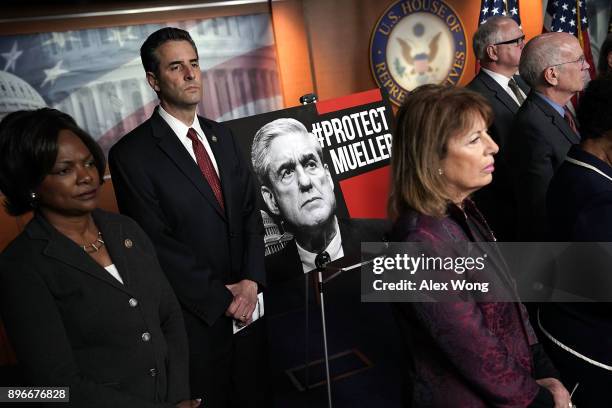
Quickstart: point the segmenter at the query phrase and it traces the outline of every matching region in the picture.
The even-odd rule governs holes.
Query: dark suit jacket
[[[176,402],[189,398],[187,341],[180,307],[159,265],[152,244],[142,230],[126,217],[97,210],[93,213],[96,224],[102,233],[107,249],[123,280],[124,286],[100,266],[75,243],[52,227],[42,216],[36,215],[21,234],[10,244],[0,257],[0,310],[18,359],[29,385],[42,386],[69,386],[71,407],[174,407]],[[150,341],[143,341],[144,332],[150,335]]]
[[[492,183],[474,193],[474,199],[497,237],[501,241],[513,241],[516,237],[516,224],[511,214],[516,214],[516,205],[512,188],[508,166],[505,160],[504,154],[515,114],[519,111],[519,106],[513,98],[490,76],[481,70],[478,74],[466,87],[484,96],[490,104],[494,113],[494,120],[489,129],[489,133],[500,149],[495,158],[495,170]],[[530,89],[520,76],[515,75],[514,79],[527,96]]]
[[[571,145],[579,142],[580,138],[569,126],[566,120],[543,99],[532,91],[517,113],[511,132],[512,136],[508,141],[508,163],[511,169],[514,192],[518,207],[517,215],[518,231],[518,239],[525,241],[546,241],[548,235],[547,231],[546,210],[545,198],[547,189],[554,172],[563,161]]]
[[[565,161],[559,168],[551,181],[547,196],[547,202],[551,235],[551,240],[565,242],[612,242],[612,182],[594,171]],[[541,323],[554,337],[582,354],[608,365],[612,365],[612,303],[558,303],[541,305]],[[578,285],[585,295],[592,299],[596,299],[599,291],[603,291],[601,299],[610,300],[611,281],[609,267],[612,260],[606,250],[594,244],[588,260],[579,260],[575,271],[580,271]],[[612,167],[579,147],[573,145],[567,156],[594,166],[608,176],[612,178]]]
[[[417,407],[449,407],[458,404],[467,407],[510,406],[514,407],[527,406],[535,400],[552,406],[550,393],[537,385],[534,379],[556,375],[547,358],[542,359],[535,335],[529,323],[526,311],[520,303],[475,302],[471,301],[454,302],[444,301],[420,303],[393,303],[394,309],[404,343],[406,380],[404,388],[406,405]],[[465,213],[452,206],[449,210],[450,215],[441,219],[423,215],[408,209],[396,220],[390,236],[390,242],[421,242],[431,244],[433,249],[437,243],[493,240],[480,215],[470,202],[466,201]],[[534,346],[538,351],[537,361],[532,354]]]
[[[133,217],[149,235],[154,243],[162,266],[184,309],[186,329],[189,337],[192,366],[207,367],[207,362],[216,355],[230,352],[232,345],[231,319],[223,315],[232,300],[232,294],[225,286],[247,278],[263,285],[265,281],[263,227],[261,216],[256,204],[256,195],[250,172],[239,151],[234,137],[228,128],[208,119],[197,117],[207,137],[218,165],[225,207],[223,211],[196,163],[164,120],[155,111],[151,118],[121,139],[110,151],[109,164],[120,211]],[[197,371],[192,371],[192,393],[199,395],[194,384],[200,384]]]

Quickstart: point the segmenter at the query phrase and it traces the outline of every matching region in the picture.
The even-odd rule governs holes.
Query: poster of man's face
[[[265,205],[264,211],[280,223],[279,230],[286,234],[291,234],[302,264],[303,272],[308,272],[317,266],[317,256],[324,253],[325,260],[333,261],[343,257],[341,234],[336,215],[336,198],[334,192],[334,182],[324,158],[321,146],[314,135],[308,131],[304,124],[293,118],[286,117],[270,121],[256,131],[251,147],[251,163],[260,185],[261,196]]]
[[[289,230],[306,232],[319,229],[332,221],[335,215],[336,204],[333,181],[327,165],[323,161],[322,149],[314,136],[310,134],[301,122],[290,118],[281,118],[267,124],[256,133],[251,150],[252,164],[261,185],[261,193],[269,212],[281,218]]]
[[[356,180],[361,175],[388,165],[388,158],[379,154],[379,160],[375,162],[373,153],[364,151],[369,147],[383,146],[390,135],[383,132],[383,124],[391,121],[380,116],[380,133],[357,129],[363,119],[370,127],[374,127],[370,122],[385,109],[379,105],[367,107],[365,111],[355,108],[341,116],[346,126],[345,143],[334,143],[338,138],[328,132],[333,119],[337,130],[340,119],[319,115],[314,105],[307,105],[231,121],[225,123],[233,132],[251,166],[256,181],[260,208],[265,231],[266,267],[268,281],[284,280],[303,275],[325,264],[330,268],[343,268],[360,262],[360,246],[362,241],[378,241],[382,234],[381,220],[369,220],[350,218],[340,180]],[[351,142],[348,125],[353,126],[353,139],[360,138]],[[362,165],[349,168],[351,160],[353,164],[362,159]],[[381,195],[380,199],[385,200],[387,195]],[[352,152],[363,152],[360,156]],[[357,197],[361,201],[366,197]]]

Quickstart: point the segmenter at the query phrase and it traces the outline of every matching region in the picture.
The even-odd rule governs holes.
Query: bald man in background
[[[576,93],[582,91],[588,78],[589,65],[585,60],[584,54],[576,37],[566,33],[547,33],[538,36],[529,41],[523,50],[519,67],[520,76],[533,88],[517,113],[508,139],[506,152],[517,202],[518,230],[518,238],[523,241],[548,241],[545,199],[549,183],[555,170],[563,161],[571,145],[579,143],[580,139],[574,118],[566,105]]]

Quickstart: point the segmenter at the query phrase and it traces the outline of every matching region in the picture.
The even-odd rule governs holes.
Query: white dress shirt
[[[112,264],[105,267],[104,268],[108,273],[116,279],[122,284],[124,284],[124,283],[119,273],[117,268],[116,268],[115,264]]]
[[[190,127],[186,125],[163,109],[162,105],[158,105],[158,113],[171,128],[192,158],[197,164],[197,160],[193,148],[192,140],[187,137],[188,128],[193,128],[197,134],[212,162],[214,169],[219,177],[219,170],[213,153],[209,143],[203,131],[197,118],[197,114],[194,114],[194,118]]]
[[[509,86],[508,83],[511,78],[507,77],[506,76],[481,67],[481,69],[487,74],[504,89],[511,98],[520,106],[519,100]],[[519,91],[523,96],[526,100],[526,95],[519,86]]]
[[[324,250],[330,255],[332,261],[342,258],[344,254],[342,246],[342,241],[338,223],[335,217],[334,218],[336,233],[332,240]],[[316,269],[315,259],[318,253],[310,252],[300,246],[296,239],[296,244],[302,265],[304,273],[306,273]]]

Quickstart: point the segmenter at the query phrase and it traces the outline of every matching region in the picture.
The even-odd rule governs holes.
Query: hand
[[[198,399],[186,400],[184,400],[180,402],[175,406],[178,408],[196,408],[201,405],[201,400],[199,397]]]
[[[559,380],[550,377],[536,380],[538,384],[546,388],[552,395],[555,403],[554,408],[566,408],[570,407],[571,402],[570,395],[568,391]]]
[[[233,294],[233,301],[229,306],[225,313],[228,316],[232,317],[245,323],[251,323],[252,315],[257,303],[257,284],[253,281],[245,279],[235,284],[227,285],[225,286]]]

